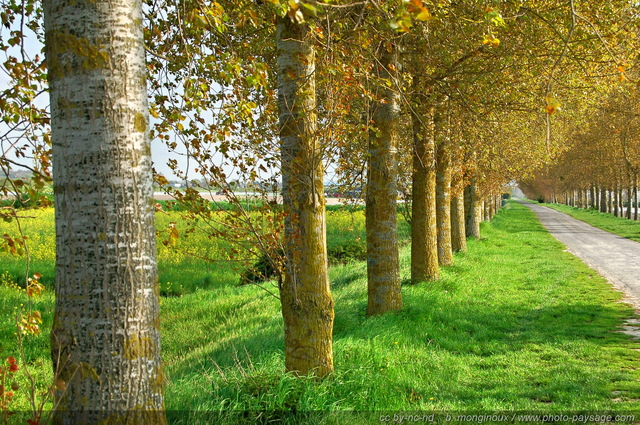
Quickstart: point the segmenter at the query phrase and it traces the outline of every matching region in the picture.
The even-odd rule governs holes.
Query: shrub
[[[261,283],[272,279],[278,277],[284,257],[284,249],[279,249],[271,253],[261,255],[255,264],[244,270],[241,274],[239,282],[240,285],[244,285],[252,283]]]
[[[358,261],[362,261],[366,260],[367,250],[366,245],[366,241],[362,239],[351,239],[349,240],[343,240],[336,244],[328,247],[328,255],[330,264],[343,264],[353,260]]]

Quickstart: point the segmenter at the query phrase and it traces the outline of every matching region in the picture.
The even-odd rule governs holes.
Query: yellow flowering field
[[[195,290],[237,283],[241,272],[255,261],[256,256],[244,250],[237,244],[232,245],[223,239],[210,237],[209,232],[197,230],[207,227],[202,224],[191,232],[180,211],[161,211],[156,214],[157,242],[157,253],[161,290],[164,295],[179,295]],[[46,208],[22,212],[19,224],[27,238],[26,251],[31,259],[29,274],[38,273],[42,275],[40,281],[49,288],[53,287],[55,272],[55,239],[54,208]],[[328,247],[331,263],[344,262],[353,259],[361,259],[366,251],[364,211],[332,210],[327,212]],[[10,279],[18,283],[25,282],[27,255],[16,255],[8,249],[0,252],[0,272]],[[14,222],[0,222],[0,234],[14,239],[20,236],[18,224]],[[256,216],[259,228],[261,218]],[[226,213],[220,212],[221,217]]]

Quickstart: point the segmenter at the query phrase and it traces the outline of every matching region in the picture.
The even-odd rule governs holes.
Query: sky
[[[169,160],[173,160],[177,161],[179,169],[184,171],[190,168],[188,178],[197,178],[201,177],[195,171],[195,165],[186,158],[184,145],[177,139],[178,144],[177,153],[170,151],[163,140],[156,139],[151,141],[151,148],[152,158],[156,172],[163,175],[169,180],[177,180],[177,178],[167,164]],[[39,41],[35,34],[28,30],[27,31],[28,36],[26,40],[25,49],[28,55],[33,57],[37,54],[43,55],[43,46]],[[10,87],[11,81],[7,74],[0,69],[0,92]],[[49,99],[47,93],[44,93],[35,100],[36,106],[48,109]],[[29,166],[33,165],[32,160],[26,159],[16,158],[15,152],[10,152],[6,153],[8,158],[15,161]],[[0,62],[4,62],[9,55],[18,56],[18,48],[13,48],[4,52],[0,52]],[[328,171],[326,179],[328,184],[336,176],[332,166],[327,166]],[[7,29],[1,26],[0,31],[0,37],[6,37],[10,31],[16,28]],[[0,121],[0,135],[5,133],[8,129],[7,125]],[[2,140],[0,138],[0,142],[3,153],[8,144],[6,139]],[[151,117],[151,124],[153,125],[155,119]],[[238,179],[237,175],[231,178]]]
[[[175,159],[178,163],[181,169],[186,170],[187,166],[187,161],[185,157],[181,155],[177,155],[169,151],[164,142],[159,140],[153,140],[151,144],[152,148],[152,159],[157,172],[161,173],[170,180],[174,177],[171,170],[167,165],[168,159]],[[40,43],[35,34],[28,30],[28,36],[26,41],[25,48],[29,56],[33,57],[37,54],[43,55],[42,52],[43,45]],[[11,80],[7,74],[0,69],[0,93],[10,87]],[[25,165],[33,165],[32,160],[20,158],[16,158],[15,152],[9,151],[6,156],[10,159]],[[39,107],[48,107],[49,101],[48,93],[44,93],[35,100],[35,104]],[[0,62],[4,63],[9,55],[17,56],[18,50],[16,47],[5,52],[0,52]],[[0,135],[5,133],[10,128],[0,120]],[[16,28],[8,29],[3,27],[0,31],[0,37],[6,37],[10,31]],[[3,152],[7,148],[8,144],[8,140],[1,140]]]

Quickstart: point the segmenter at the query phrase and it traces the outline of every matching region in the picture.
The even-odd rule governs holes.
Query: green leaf
[[[309,16],[316,17],[318,13],[318,11],[317,7],[313,6],[314,5],[302,3],[301,5],[304,9],[305,10],[305,14]]]

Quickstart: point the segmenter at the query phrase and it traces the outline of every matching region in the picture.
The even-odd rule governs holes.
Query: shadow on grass
[[[616,302],[617,297],[601,280],[593,278],[586,268],[564,255],[542,231],[531,233],[532,245],[522,244],[514,249],[513,233],[527,233],[537,226],[524,214],[508,210],[498,215],[507,221],[494,223],[499,232],[487,228],[487,240],[474,242],[469,253],[454,266],[445,268],[441,281],[403,287],[404,307],[401,311],[375,317],[366,317],[366,284],[363,266],[346,267],[334,277],[335,313],[334,340],[336,372],[322,382],[301,381],[283,373],[283,330],[278,304],[252,292],[216,296],[229,302],[226,306],[212,308],[183,305],[174,320],[192,320],[202,331],[188,332],[165,348],[171,358],[170,372],[174,386],[169,391],[168,409],[178,405],[193,408],[229,411],[229,417],[220,423],[264,423],[282,419],[281,412],[300,412],[299,419],[309,410],[352,410],[537,409],[553,411],[618,406],[637,406],[640,389],[636,364],[640,357],[629,337],[617,332],[633,310]],[[550,251],[540,253],[554,258],[536,263],[533,259],[539,246]],[[496,254],[496,243],[510,246],[505,259]],[[511,215],[521,222],[519,232],[507,225]],[[522,259],[532,257],[532,267]],[[620,402],[612,402],[614,390]],[[493,259],[485,265],[483,256]]]
[[[479,408],[486,398],[516,399],[514,406],[522,405],[524,400],[535,405],[569,408],[585,395],[595,395],[605,399],[615,388],[631,397],[639,397],[640,387],[629,387],[629,378],[612,372],[596,380],[591,374],[601,373],[596,367],[589,373],[589,365],[598,359],[592,352],[622,349],[629,344],[629,337],[616,331],[628,313],[623,309],[587,303],[534,308],[499,305],[477,307],[473,304],[460,305],[447,298],[441,286],[428,289],[417,288],[405,297],[406,307],[401,311],[378,317],[365,317],[366,298],[349,293],[337,296],[334,343],[336,347],[336,373],[332,379],[338,387],[326,390],[324,403],[340,410],[342,405],[350,409],[349,394],[367,392],[379,369],[400,376],[392,381],[386,381],[381,374],[376,385],[387,385],[383,392],[393,394],[396,402],[410,409],[412,397],[431,391],[402,374],[441,374],[431,378],[431,387],[440,388],[440,399]],[[249,423],[259,417],[278,418],[303,409],[310,387],[325,385],[293,380],[282,373],[283,340],[281,318],[276,311],[268,318],[245,319],[226,324],[224,342],[219,341],[217,317],[205,320],[202,314],[191,316],[209,330],[203,340],[186,337],[183,361],[170,367],[173,385],[189,385],[201,391],[189,390],[189,400],[174,401],[169,407],[178,405],[193,409],[217,402],[234,400],[239,408],[226,424],[244,418]],[[504,385],[495,382],[495,375],[526,373],[525,379]],[[462,369],[471,375],[466,382],[454,382]],[[378,400],[372,400],[376,409],[394,409],[397,405],[386,406]],[[633,365],[639,358],[627,351],[627,363]],[[340,388],[342,382],[350,380],[347,390]],[[288,423],[295,423],[296,417],[290,417]],[[616,380],[623,382],[616,388]]]

